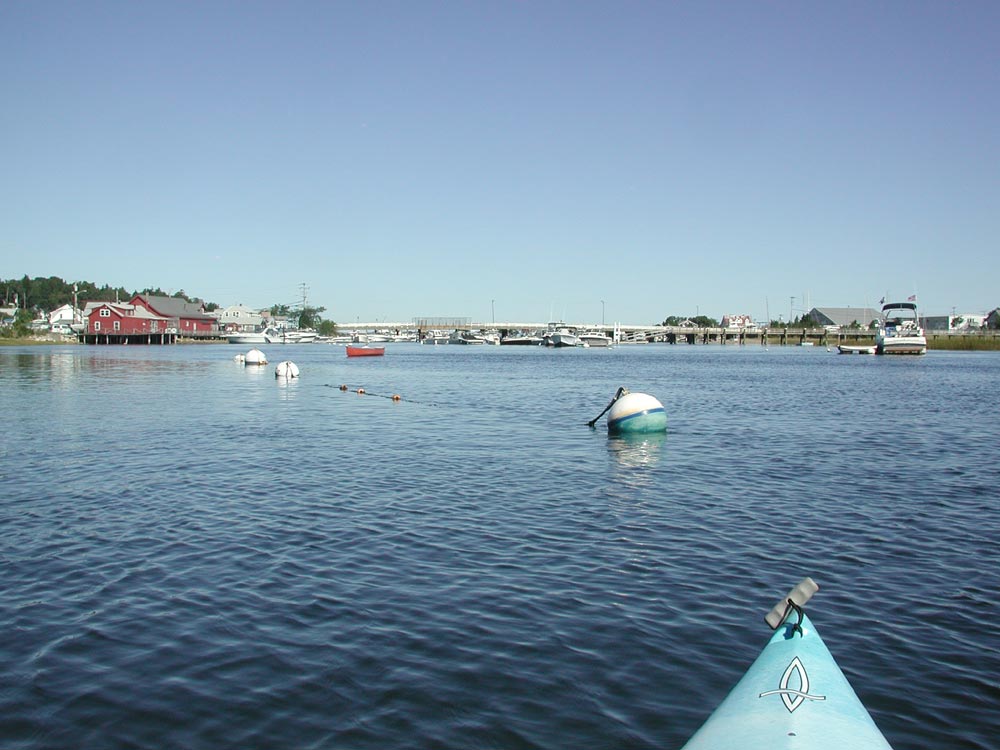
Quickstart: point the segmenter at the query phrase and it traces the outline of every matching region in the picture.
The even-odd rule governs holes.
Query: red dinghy
[[[386,348],[382,347],[352,346],[348,345],[346,348],[347,357],[378,356],[383,356]]]

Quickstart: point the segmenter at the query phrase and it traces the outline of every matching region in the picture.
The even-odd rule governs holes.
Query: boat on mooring
[[[423,338],[420,343],[427,345],[440,345],[449,343],[449,334],[439,330],[429,330]]]
[[[910,301],[883,304],[882,316],[876,336],[876,354],[904,354],[921,355],[926,353],[927,349],[926,337],[920,324],[915,301],[911,297]]]
[[[519,332],[517,333],[510,333],[499,341],[501,345],[539,346],[544,343],[543,337],[534,333],[529,333]]]
[[[345,346],[347,357],[360,357],[383,356],[385,352],[385,347],[358,346],[350,345]]]
[[[597,330],[580,332],[577,337],[583,344],[589,347],[604,348],[611,347],[612,343],[612,338],[608,336],[601,331]]]
[[[876,354],[877,347],[874,345],[852,345],[842,344],[837,346],[839,354],[859,354],[872,355]]]
[[[269,333],[266,337],[267,343],[274,344],[294,344],[315,343],[318,337],[318,333],[311,329],[273,329],[274,333]]]
[[[244,344],[257,345],[269,343],[269,336],[277,336],[281,333],[275,328],[269,327],[259,331],[243,331],[233,332],[226,335],[228,343],[246,345]]]
[[[550,322],[543,337],[543,342],[545,346],[560,348],[565,347],[575,347],[582,346],[582,342],[572,329],[562,322]]]
[[[774,750],[808,748],[812,750],[892,750],[889,744],[858,697],[802,608],[819,587],[809,578],[805,578],[764,618],[775,632],[757,659],[708,719],[681,750]]]

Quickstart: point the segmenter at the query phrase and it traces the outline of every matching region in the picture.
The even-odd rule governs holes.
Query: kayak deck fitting
[[[774,750],[782,748],[799,748],[806,750],[892,750],[890,746],[859,699],[802,608],[819,587],[807,577],[791,591],[765,618],[775,632],[756,660],[719,706],[681,750]]]

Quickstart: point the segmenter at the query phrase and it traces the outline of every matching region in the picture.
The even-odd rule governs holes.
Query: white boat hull
[[[886,355],[893,354],[900,354],[921,355],[926,353],[927,349],[926,338],[923,336],[896,336],[892,337],[879,337],[877,344],[877,353]]]
[[[254,345],[268,343],[263,333],[240,333],[238,334],[231,334],[227,336],[228,343],[242,345],[247,344]]]
[[[611,347],[612,341],[610,337],[600,334],[582,334],[578,337],[582,343],[592,347],[602,348]]]
[[[885,304],[882,309],[882,320],[876,339],[876,353],[881,355],[886,354],[898,354],[921,355],[927,352],[927,344],[923,329],[920,327],[916,304],[912,301]]]
[[[266,335],[266,342],[272,344],[296,344],[313,343],[318,339],[318,333],[311,331],[302,331],[297,330],[293,331],[287,331]]]
[[[575,334],[559,331],[550,334],[546,337],[545,342],[547,346],[556,347],[573,347],[582,346],[581,340]]]

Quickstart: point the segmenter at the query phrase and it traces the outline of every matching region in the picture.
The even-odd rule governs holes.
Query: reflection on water
[[[296,395],[299,382],[299,378],[292,378],[275,376],[275,381],[284,400],[292,399]],[[257,368],[263,370],[264,368]]]
[[[270,371],[267,366],[255,365],[240,365],[249,373],[254,376],[260,376],[266,373],[270,374]]]
[[[608,436],[608,451],[621,468],[648,468],[658,465],[666,438],[666,433],[651,433],[647,434],[621,434]]]

